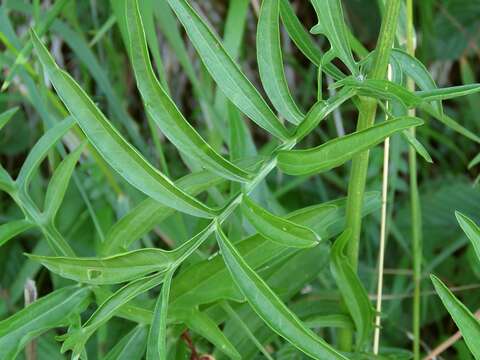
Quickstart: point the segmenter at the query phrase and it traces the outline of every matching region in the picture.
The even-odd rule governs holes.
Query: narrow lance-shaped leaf
[[[480,227],[471,219],[465,215],[458,211],[456,211],[455,214],[457,221],[466,235],[470,241],[474,249],[476,256],[480,261]]]
[[[45,205],[44,212],[48,219],[53,221],[57,212],[61,205],[76,164],[79,159],[85,144],[81,144],[77,149],[70,154],[59,164],[52,177],[48,186],[45,199]]]
[[[421,119],[414,117],[400,117],[375,125],[368,129],[360,131],[338,138],[329,141],[315,148],[304,150],[292,150],[279,152],[278,159],[279,168],[286,173],[290,175],[308,175],[326,171],[341,165],[352,158],[357,153],[367,150],[380,143],[386,138],[400,131],[424,124]]]
[[[301,22],[296,15],[290,3],[290,0],[280,0],[280,13],[283,24],[284,24],[288,34],[298,48],[310,61],[318,66],[321,64],[323,55],[321,51]],[[338,80],[346,76],[337,68],[331,62],[322,66],[326,73],[333,77],[334,79]]]
[[[242,211],[244,215],[260,234],[270,240],[286,246],[299,248],[312,247],[318,244],[320,240],[317,234],[308,228],[297,224],[289,220],[283,219],[268,212],[245,195],[242,202]]]
[[[468,347],[476,359],[480,359],[480,323],[464,304],[461,303],[443,283],[440,279],[433,275],[430,276],[437,293],[459,329]]]
[[[339,0],[311,0],[318,18],[319,23],[311,29],[311,32],[315,34],[324,34],[330,43],[331,48],[328,53],[323,56],[329,58],[329,53],[338,58],[348,67],[352,75],[357,76],[359,72],[357,65],[354,60],[350,46],[348,33],[344,19],[341,1]]]
[[[391,56],[400,67],[403,72],[410,78],[413,79],[417,86],[422,90],[433,90],[437,88],[437,86],[432,76],[424,64],[417,59],[406,52],[400,49],[392,49]],[[442,103],[439,101],[434,104],[437,111],[441,113],[443,112],[442,107]]]
[[[468,167],[469,169],[475,166],[480,163],[480,153],[478,154],[469,162]]]
[[[28,186],[35,171],[48,154],[51,149],[56,143],[59,140],[72,128],[75,123],[73,117],[68,117],[47,131],[37,142],[30,151],[26,159],[23,164],[17,177],[16,182],[20,188],[26,191]]]
[[[368,79],[359,80],[352,77],[348,77],[335,83],[335,87],[342,85],[356,89],[359,95],[371,97],[378,99],[383,99],[392,101],[396,100],[401,102],[405,107],[410,108],[415,107],[424,101],[426,101],[416,94],[418,93],[412,93],[404,87],[388,80]]]
[[[403,138],[409,143],[422,158],[429,163],[433,163],[433,161],[430,155],[426,149],[421,142],[408,131],[404,130],[401,134],[402,134]]]
[[[217,227],[217,240],[225,263],[235,282],[254,310],[270,328],[304,353],[318,360],[343,359],[347,359],[304,325],[296,315],[290,311],[272,290],[268,286],[247,264],[235,248],[226,237],[218,224]]]
[[[273,105],[279,113],[285,117],[285,119],[294,124],[299,124],[304,116],[295,103],[292,97],[285,77],[280,40],[279,15],[279,0],[267,0],[262,2],[258,21],[256,47],[257,45],[257,58],[260,77],[264,88]]]
[[[187,121],[162,87],[155,75],[150,60],[142,20],[139,12],[137,0],[126,0],[127,27],[131,49],[130,54],[138,86],[147,110],[161,130],[176,147],[186,155],[198,161],[205,167],[226,178],[238,181],[248,181],[250,175],[218,154],[196,131]]]
[[[213,217],[216,212],[179,189],[166,177],[145,160],[143,156],[125,140],[117,130],[111,125],[103,114],[70,75],[58,68],[55,62],[34,32],[32,37],[38,56],[58,94],[91,142],[109,164],[126,180],[135,187],[149,196],[162,203],[177,210],[201,217]]]
[[[15,183],[14,181],[5,169],[0,165],[0,190],[2,191],[9,192],[13,192],[15,188]]]
[[[144,358],[145,349],[147,342],[148,327],[144,324],[140,324],[135,327],[126,335],[119,341],[115,345],[108,353],[102,360],[140,360]]]
[[[40,262],[51,271],[63,277],[84,283],[99,285],[112,284],[120,283],[136,279],[154,272],[166,272],[170,267],[174,266],[186,256],[196,250],[211,233],[211,228],[207,226],[206,228],[176,249],[170,251],[153,248],[140,249],[109,257],[97,258],[55,257],[33,255],[27,255],[31,258]]]
[[[286,129],[279,121],[256,89],[241,71],[236,63],[232,60],[223,47],[222,43],[207,24],[197,13],[186,0],[167,0],[170,5],[185,28],[186,32],[195,47],[207,69],[217,84],[220,88],[230,100],[234,104],[247,116],[260,126],[275,136],[282,140],[288,139],[289,135]]]
[[[440,88],[429,90],[416,91],[415,95],[421,98],[425,101],[446,100],[468,95],[480,92],[480,84],[467,84],[469,85],[454,86],[446,88]]]
[[[345,303],[353,320],[358,333],[357,340],[357,349],[360,350],[368,339],[374,327],[374,311],[366,291],[355,272],[351,266],[347,257],[344,253],[345,246],[350,238],[351,232],[347,230],[337,238],[332,248],[331,257],[331,271]]]
[[[171,268],[166,275],[164,283],[162,287],[161,293],[157,300],[151,326],[148,335],[148,341],[146,359],[149,360],[165,360],[167,357],[167,344],[166,339],[168,307],[169,295],[171,283],[175,268]]]
[[[19,220],[13,221],[0,225],[0,247],[11,239],[25,231],[35,226],[36,225],[27,220],[21,219],[23,220]]]
[[[18,110],[18,107],[14,107],[0,114],[0,132],[2,129],[9,121]]]
[[[161,284],[164,280],[165,276],[164,272],[151,275],[131,282],[118,290],[101,304],[93,314],[81,328],[70,329],[68,333],[60,337],[60,340],[64,340],[62,347],[62,353],[71,350],[73,357],[78,359],[82,353],[85,345],[88,340],[97,329],[115,315],[122,305],[127,303],[138,295],[147,291]]]
[[[323,120],[333,111],[346,101],[351,98],[356,94],[356,90],[352,88],[343,88],[327,100],[326,101],[322,100],[315,103],[307,114],[304,119],[297,128],[295,136],[298,142],[310,133],[314,129],[318,126],[319,123]]]
[[[0,322],[0,358],[3,360],[14,360],[25,345],[31,340],[50,329],[68,325],[71,316],[82,312],[88,306],[91,291],[87,288],[79,288],[77,285],[72,287],[65,287],[37,300],[27,307],[19,311],[10,317]]]

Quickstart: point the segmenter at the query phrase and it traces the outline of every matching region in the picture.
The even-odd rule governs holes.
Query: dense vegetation
[[[310,0],[189,0],[33,1],[3,0],[0,6],[0,92],[0,359],[304,359],[408,359],[413,358],[480,359],[480,324],[476,318],[480,294],[480,193],[478,189],[480,86],[476,82],[480,68],[480,5],[478,0]]]

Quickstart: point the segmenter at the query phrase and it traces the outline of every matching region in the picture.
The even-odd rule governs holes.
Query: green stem
[[[366,151],[354,157],[352,161],[352,168],[349,182],[346,215],[346,227],[352,231],[352,235],[347,248],[347,255],[353,268],[357,269],[360,237],[362,221],[361,212],[365,189],[369,157],[369,151]],[[401,0],[390,0],[386,2],[384,15],[376,48],[373,68],[367,76],[371,79],[385,79],[386,76],[392,45],[393,47],[400,11]],[[358,131],[366,129],[374,125],[377,108],[377,101],[372,98],[361,98],[359,108],[359,115],[357,126]],[[352,343],[352,335],[351,330],[345,329],[339,333],[339,345],[342,350],[350,351]]]
[[[413,346],[414,360],[420,360],[420,329],[421,307],[421,299],[420,295],[421,289],[421,280],[422,242],[422,225],[421,212],[417,176],[417,162],[415,149],[410,146],[408,152],[410,191],[412,232],[413,266],[414,293],[413,298],[413,338],[414,336]],[[407,0],[407,52],[414,57],[415,54],[414,32],[413,19],[413,0]],[[415,86],[413,80],[409,78],[407,85],[410,91],[415,91]],[[410,110],[409,115],[414,116],[416,110]],[[415,129],[413,128],[409,131],[415,136]]]

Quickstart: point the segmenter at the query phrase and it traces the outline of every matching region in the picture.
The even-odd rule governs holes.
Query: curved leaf
[[[352,158],[357,153],[367,150],[380,143],[386,138],[397,132],[416,126],[422,125],[424,121],[415,117],[401,117],[384,122],[362,131],[355,132],[346,136],[334,139],[315,148],[304,150],[292,150],[279,152],[278,159],[279,168],[286,173],[290,175],[308,175],[321,172],[326,171],[341,165]]]
[[[56,143],[59,140],[72,128],[75,123],[73,117],[69,117],[60,122],[43,134],[41,138],[37,142],[30,151],[26,159],[23,164],[17,177],[16,182],[21,189],[26,192],[28,186],[35,171],[47,155],[50,150]]]
[[[105,357],[104,360],[139,360],[143,359],[144,354],[147,340],[147,326],[143,325],[137,325],[127,334],[120,340],[114,346]]]
[[[91,291],[87,288],[80,288],[77,286],[63,288],[37,300],[27,307],[19,311],[10,317],[0,322],[0,358],[3,360],[14,360],[23,347],[31,340],[50,329],[68,325],[70,316],[81,313],[88,306]]]
[[[230,100],[234,104],[246,115],[261,127],[280,139],[285,141],[290,137],[285,127],[279,121],[256,89],[241,71],[237,64],[232,60],[223,47],[222,43],[207,24],[190,5],[186,0],[167,0],[186,30],[187,34],[195,47],[207,69],[220,88]]]
[[[165,360],[167,357],[167,345],[166,338],[168,305],[171,282],[175,269],[170,269],[165,278],[165,281],[162,287],[161,293],[156,302],[152,323],[148,336],[148,341],[146,357],[147,360]]]
[[[430,155],[426,149],[420,141],[408,131],[406,130],[402,131],[402,136],[415,150],[423,159],[429,163],[433,163],[433,161]]]
[[[352,75],[357,76],[359,73],[358,67],[354,60],[350,45],[348,33],[344,19],[341,1],[339,0],[311,0],[318,18],[318,24],[311,29],[311,33],[316,34],[324,34],[330,43],[331,48],[324,58],[328,58],[330,53],[332,57],[338,57],[347,67],[350,71]]]
[[[236,181],[248,181],[251,175],[225,159],[212,148],[196,131],[187,121],[162,87],[155,75],[150,60],[142,20],[139,12],[137,0],[128,0],[126,4],[127,24],[131,49],[130,54],[138,86],[148,113],[166,136],[176,147],[186,155],[198,161],[204,166],[221,176]]]
[[[75,166],[79,159],[85,145],[83,144],[78,146],[76,150],[71,153],[59,164],[52,177],[48,186],[45,199],[45,205],[44,212],[48,219],[53,220],[60,207],[68,187],[69,182],[74,170]]]
[[[304,116],[295,103],[292,97],[285,77],[280,41],[279,14],[279,0],[267,0],[262,2],[258,20],[256,46],[257,46],[257,59],[261,81],[267,95],[276,109],[285,119],[294,124],[299,124]]]
[[[303,248],[316,246],[321,239],[311,229],[297,224],[289,220],[284,219],[270,213],[254,202],[248,197],[248,196],[244,195],[242,203],[242,211],[244,215],[260,234],[272,241],[285,246]]]
[[[27,220],[21,219],[23,220],[19,220],[13,221],[0,225],[0,246],[4,244],[8,241],[14,237],[27,230],[35,226],[36,225]]]
[[[304,325],[295,314],[291,312],[272,290],[266,284],[247,264],[223,233],[219,225],[217,223],[217,239],[224,261],[232,276],[235,282],[242,292],[255,312],[260,316],[271,329],[291,343],[304,353],[318,360],[341,359],[347,359]]]
[[[461,303],[443,283],[442,281],[432,274],[431,279],[437,293],[459,329],[468,347],[476,359],[480,359],[480,321],[470,312],[466,306]]]
[[[18,110],[19,109],[18,107],[14,107],[0,114],[0,132],[2,129],[10,120]]]
[[[126,180],[136,188],[160,202],[168,206],[195,216],[204,217],[212,217],[216,214],[214,210],[208,207],[179,189],[166,177],[145,160],[143,156],[124,139],[121,135],[109,122],[88,96],[72,78],[58,67],[51,56],[36,35],[32,32],[32,37],[38,56],[48,74],[60,97],[74,117],[91,142],[110,165]]]
[[[470,241],[474,249],[476,256],[480,261],[480,227],[471,219],[465,215],[458,211],[455,211],[455,215],[458,223]]]
[[[468,95],[480,92],[480,84],[467,84],[469,85],[454,86],[446,88],[439,88],[430,90],[416,91],[415,95],[420,97],[425,101],[446,100]]]
[[[351,266],[347,257],[344,253],[345,246],[350,238],[351,231],[346,230],[337,238],[332,247],[331,256],[331,271],[345,303],[353,320],[358,333],[357,342],[357,349],[360,350],[368,339],[374,327],[374,319],[375,313],[366,291],[355,272]]]

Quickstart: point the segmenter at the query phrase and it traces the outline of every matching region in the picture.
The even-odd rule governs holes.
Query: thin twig
[[[386,239],[387,204],[388,192],[389,159],[390,143],[390,138],[386,138],[384,142],[384,155],[383,170],[382,189],[381,212],[380,240],[379,247],[379,254],[378,277],[377,289],[376,312],[373,349],[374,355],[378,354],[380,339],[381,319],[382,301],[383,285],[384,263],[384,259]],[[388,80],[392,80],[392,70],[390,64],[388,67]]]

